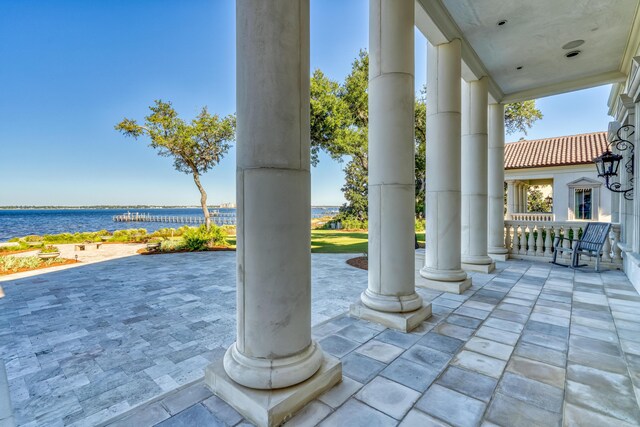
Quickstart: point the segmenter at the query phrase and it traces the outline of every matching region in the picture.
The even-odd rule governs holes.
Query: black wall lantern
[[[594,159],[597,169],[599,177],[605,178],[605,185],[611,192],[622,193],[626,200],[633,200],[634,164],[634,144],[627,139],[621,137],[621,131],[627,131],[627,138],[631,137],[635,132],[634,125],[626,125],[619,128],[614,139],[609,144],[610,147],[614,147],[620,152],[629,151],[628,159],[623,165],[629,176],[629,188],[624,189],[622,183],[618,182],[613,182],[613,178],[618,176],[618,172],[620,167],[620,163],[624,161],[625,157],[623,155],[614,153],[608,148],[602,155]]]

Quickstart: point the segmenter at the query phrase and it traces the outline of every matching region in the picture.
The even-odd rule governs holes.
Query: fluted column
[[[487,190],[488,126],[488,78],[467,82],[462,81],[462,109],[461,196],[461,255],[462,269],[470,271],[491,272],[495,266],[492,259],[487,255]]]
[[[528,212],[528,184],[523,184],[522,187],[521,192],[522,190],[521,201],[522,205],[521,212],[525,213]]]
[[[369,167],[368,193],[369,249],[368,288],[360,295],[363,306],[357,304],[352,307],[352,313],[357,316],[406,331],[416,326],[430,314],[430,307],[424,309],[422,299],[415,290],[414,220],[415,216],[414,126],[414,0],[370,0],[369,35],[370,50],[369,67]],[[406,316],[392,316],[401,313],[415,313],[408,325]]]
[[[489,103],[488,124],[488,235],[488,255],[495,260],[505,261],[508,257],[508,251],[505,247],[504,219],[504,145],[505,141],[504,124],[504,104],[498,103]],[[507,216],[510,212],[507,208]],[[507,198],[507,207],[509,202]]]
[[[460,293],[470,286],[471,281],[461,267],[461,162],[461,43],[457,39],[448,43],[435,46],[428,44],[427,83],[426,168],[427,172],[426,187],[426,246],[425,263],[419,274],[427,280],[418,283],[426,287]]]
[[[222,367],[218,361],[206,369],[206,382],[212,390],[257,425],[279,425],[286,416],[273,407],[275,402],[293,411],[340,380],[341,370],[338,360],[324,355],[320,347],[311,337],[311,269],[310,246],[309,38],[309,0],[274,0],[267,2],[238,0],[236,5],[237,33],[237,167],[236,177],[238,221],[237,238],[237,338],[224,355]],[[270,390],[289,387],[272,399]],[[247,387],[265,392],[248,391]]]

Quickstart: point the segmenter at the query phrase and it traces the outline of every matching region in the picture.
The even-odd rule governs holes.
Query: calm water
[[[112,216],[128,212],[138,212],[152,215],[175,216],[202,216],[201,208],[193,208],[139,209],[131,209],[45,209],[23,210],[0,210],[0,241],[5,241],[14,237],[19,237],[32,234],[36,235],[95,231],[102,230],[114,231],[118,229],[135,228],[145,228],[149,233],[160,228],[171,227],[176,228],[181,226],[177,223],[141,222],[114,222]],[[331,211],[324,208],[312,208],[312,215],[315,217]],[[225,208],[216,209],[221,213],[235,213],[235,209]]]

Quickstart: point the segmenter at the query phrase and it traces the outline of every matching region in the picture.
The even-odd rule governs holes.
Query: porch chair
[[[565,236],[555,235],[553,259],[551,263],[561,266],[575,268],[586,266],[589,264],[579,264],[580,259],[580,255],[586,255],[590,257],[595,257],[595,271],[600,272],[599,265],[603,247],[605,242],[608,237],[611,224],[605,223],[589,222],[579,240],[576,235],[572,240]],[[558,255],[567,252],[571,254],[571,265],[558,263],[556,260]],[[569,248],[562,247],[562,242],[564,239],[569,240],[571,244]],[[574,241],[576,243],[574,248]]]

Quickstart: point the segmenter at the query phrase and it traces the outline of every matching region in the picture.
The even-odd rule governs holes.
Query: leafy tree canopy
[[[368,133],[368,69],[369,61],[367,52],[362,49],[352,64],[352,70],[342,83],[331,80],[320,70],[315,70],[311,79],[311,136],[312,164],[317,166],[319,159],[318,154],[322,150],[337,161],[349,160],[344,170],[346,175],[345,184],[342,188],[347,203],[342,209],[343,214],[364,219],[367,215]],[[415,164],[416,182],[423,184],[418,186],[416,193],[416,214],[421,215],[424,211],[424,190],[426,137],[426,90],[424,87],[415,103]],[[519,103],[509,104],[505,107],[505,128],[507,133],[524,132],[543,116],[533,100]]]
[[[205,106],[189,124],[180,118],[170,102],[156,100],[153,105],[149,107],[151,113],[145,117],[143,124],[138,124],[136,120],[126,118],[116,125],[115,129],[124,135],[136,139],[146,135],[149,139],[149,146],[155,149],[160,156],[173,158],[175,169],[186,174],[191,174],[197,187],[201,194],[201,203],[207,226],[210,226],[210,217],[206,203],[207,195],[200,181],[200,175],[208,171],[220,162],[229,149],[229,142],[235,139],[236,120],[234,114],[223,118],[215,114],[210,114]]]

